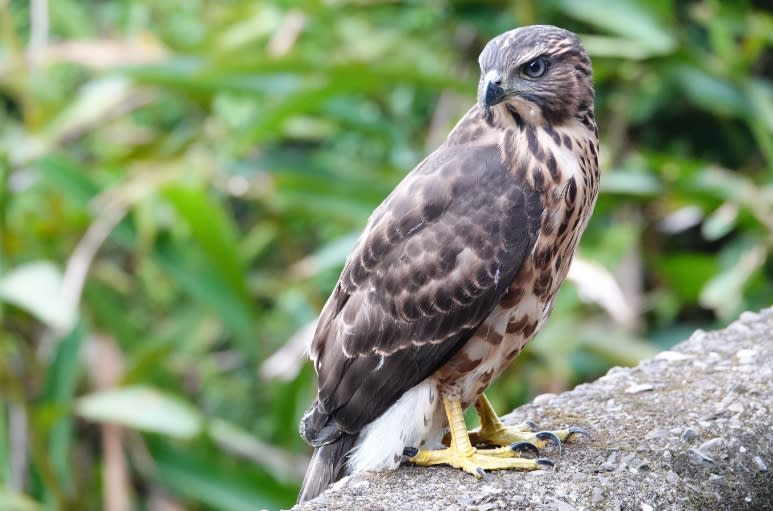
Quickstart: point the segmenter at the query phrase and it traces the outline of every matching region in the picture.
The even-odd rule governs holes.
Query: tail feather
[[[332,442],[316,448],[307,469],[297,501],[298,504],[311,499],[323,492],[329,485],[343,478],[346,474],[346,464],[350,452],[354,446],[358,436],[344,433]]]

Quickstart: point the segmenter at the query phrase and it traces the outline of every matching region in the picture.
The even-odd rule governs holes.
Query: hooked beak
[[[489,111],[491,107],[503,101],[506,96],[504,89],[502,87],[502,82],[501,75],[496,71],[491,70],[484,76],[484,86],[481,92],[481,96],[480,100],[486,111]]]

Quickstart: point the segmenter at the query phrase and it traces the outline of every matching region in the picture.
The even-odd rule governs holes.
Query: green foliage
[[[31,15],[42,2],[0,1],[0,509],[118,509],[125,498],[133,509],[158,509],[165,502],[191,509],[243,510],[292,504],[308,450],[296,434],[299,417],[313,395],[312,369],[285,370],[286,380],[261,377],[264,361],[319,312],[366,217],[408,170],[440,141],[475,99],[477,53],[489,38],[516,25],[554,23],[578,32],[593,57],[602,145],[602,192],[580,253],[615,274],[637,321],[616,320],[586,297],[602,287],[567,283],[544,332],[490,390],[493,403],[507,409],[540,392],[557,391],[599,375],[612,364],[631,364],[680,339],[695,327],[721,326],[745,309],[757,309],[773,302],[773,16],[757,2],[591,1],[507,2],[303,2],[112,0],[55,0],[42,18]],[[127,476],[110,482],[102,475],[115,470]]]

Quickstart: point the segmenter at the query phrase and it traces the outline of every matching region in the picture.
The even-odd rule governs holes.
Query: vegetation
[[[540,392],[561,390],[672,345],[696,327],[714,327],[773,302],[773,15],[760,2],[591,0],[456,2],[304,2],[113,0],[0,0],[0,476],[0,508],[15,510],[249,510],[291,505],[308,452],[295,427],[313,392],[312,370],[289,355],[265,361],[319,312],[367,215],[409,169],[434,147],[475,99],[477,52],[490,37],[520,24],[553,23],[580,33],[593,58],[602,142],[602,192],[580,251],[585,264],[562,290],[549,326],[490,391],[494,403],[505,410]]]

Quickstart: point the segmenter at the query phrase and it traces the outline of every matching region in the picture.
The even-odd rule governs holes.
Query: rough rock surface
[[[687,341],[631,369],[614,368],[597,381],[559,395],[543,395],[505,417],[505,423],[515,424],[530,418],[548,430],[574,424],[588,429],[592,436],[564,446],[563,455],[547,450],[541,454],[557,461],[555,471],[518,472],[506,471],[492,473],[491,481],[478,480],[461,471],[445,467],[422,468],[404,465],[394,472],[360,475],[345,479],[315,499],[294,509],[306,511],[319,510],[481,510],[642,510],[773,510],[773,308],[757,314],[747,313],[725,330],[707,333],[698,330]]]

